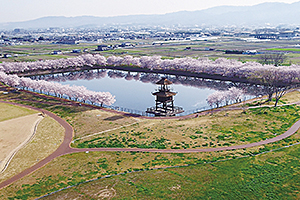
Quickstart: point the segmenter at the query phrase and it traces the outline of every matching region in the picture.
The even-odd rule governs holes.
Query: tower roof
[[[165,91],[160,91],[152,93],[153,95],[161,97],[167,97],[174,96],[178,93],[175,92]]]
[[[168,78],[162,77],[161,80],[160,80],[155,84],[162,85],[170,85],[173,83],[167,79]]]

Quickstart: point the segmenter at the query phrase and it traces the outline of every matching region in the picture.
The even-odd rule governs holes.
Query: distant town
[[[141,27],[113,27],[101,29],[86,29],[82,28],[77,29],[71,28],[52,28],[32,30],[17,28],[13,30],[3,31],[0,34],[0,46],[13,46],[28,45],[51,44],[74,45],[74,49],[69,50],[67,53],[82,53],[89,51],[105,51],[123,48],[133,48],[137,46],[161,45],[181,43],[186,42],[187,46],[189,42],[198,41],[205,41],[224,37],[247,42],[262,42],[278,40],[296,40],[300,39],[300,30],[298,27],[288,28],[279,27],[272,28],[260,28],[256,29],[231,27],[219,28],[187,28]],[[230,54],[257,54],[256,50],[246,50],[224,50],[225,53]],[[16,54],[6,52],[2,48],[2,53],[0,50],[0,57],[5,58],[23,56]],[[75,45],[79,44],[83,44],[96,45],[97,47],[93,49],[77,49]],[[66,53],[60,50],[55,50],[47,53],[55,55]],[[212,51],[215,49],[211,47],[205,47],[204,50],[208,51]],[[188,45],[185,50],[192,49]]]
[[[54,44],[67,44],[90,43],[101,43],[105,41],[141,40],[154,39],[159,41],[160,45],[165,41],[192,40],[205,39],[205,37],[227,36],[232,37],[238,37],[242,39],[251,41],[265,39],[277,39],[281,40],[292,39],[300,39],[300,28],[266,28],[254,29],[252,30],[248,28],[243,29],[237,28],[202,28],[204,29],[196,28],[162,28],[164,27],[148,28],[144,28],[120,28],[98,29],[81,29],[53,28],[33,30],[28,30],[17,28],[13,30],[1,32],[0,45],[21,45],[26,42],[37,43],[50,42]],[[125,42],[120,45],[121,47],[128,46]]]

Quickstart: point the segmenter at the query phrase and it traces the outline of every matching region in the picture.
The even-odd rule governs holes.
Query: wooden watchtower
[[[156,116],[174,116],[177,114],[184,112],[183,108],[176,106],[174,106],[174,102],[173,95],[174,97],[177,93],[176,92],[172,92],[169,87],[169,86],[173,83],[166,78],[164,77],[155,84],[160,85],[158,88],[158,91],[152,93],[152,95],[156,96],[156,103],[155,107],[148,108],[146,112],[149,113],[153,114]]]

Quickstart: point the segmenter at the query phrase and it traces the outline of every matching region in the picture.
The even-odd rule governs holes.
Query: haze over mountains
[[[161,25],[170,26],[175,25],[192,26],[196,25],[203,26],[201,25],[216,26],[232,25],[243,26],[262,26],[267,23],[276,26],[282,24],[289,24],[300,25],[300,2],[290,4],[282,3],[265,3],[253,6],[222,6],[196,11],[183,11],[159,15],[131,15],[127,16],[105,17],[84,16],[72,17],[54,16],[41,18],[33,20],[21,22],[1,23],[0,25],[0,29],[11,29],[18,28],[31,29],[55,27],[71,28],[88,27],[101,27],[107,25]]]

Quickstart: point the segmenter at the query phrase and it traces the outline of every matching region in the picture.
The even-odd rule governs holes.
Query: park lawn
[[[98,180],[83,184],[63,191],[49,197],[48,199],[71,198],[84,197],[88,199],[95,198],[105,191],[114,194],[116,199],[124,198],[129,199],[134,196],[138,199],[158,199],[183,198],[192,199],[211,196],[215,199],[234,199],[245,198],[256,199],[257,196],[268,193],[274,195],[285,196],[289,199],[295,199],[296,192],[299,188],[299,145],[270,152],[269,149],[277,149],[300,141],[300,131],[286,140],[283,140],[273,144],[244,149],[218,152],[190,153],[157,153],[127,152],[87,152],[65,155],[55,159],[45,166],[0,191],[0,198],[11,199],[33,199],[63,188],[90,180],[120,173],[125,174]],[[155,170],[155,168],[172,167],[165,169]],[[171,166],[182,166],[175,168]]]
[[[88,180],[103,176],[140,170],[141,169],[145,170],[152,169],[156,167],[181,166],[188,164],[194,164],[227,159],[232,159],[240,157],[253,155],[273,149],[292,144],[300,141],[299,132],[296,134],[279,142],[247,149],[206,153],[182,154],[143,153],[139,152],[135,153],[123,152],[100,152],[78,153],[63,156],[55,159],[45,166],[36,171],[30,175],[16,182],[0,191],[0,198],[33,199],[53,191]],[[75,123],[76,116],[89,117],[86,112],[94,109],[84,106],[79,106],[68,101],[64,101],[45,97],[47,96],[34,95],[23,92],[19,94],[12,93],[4,98],[10,98],[14,101],[50,110],[69,121]],[[297,110],[297,106],[286,107],[273,109],[265,108],[260,108],[248,111],[240,114],[247,115],[252,112],[253,116],[265,115],[264,117],[272,117],[273,113],[280,120],[280,116],[288,121],[287,114],[292,116],[290,112]],[[206,116],[211,117],[211,121],[217,121],[232,115],[231,114],[221,113]],[[141,124],[147,121],[142,121],[137,123],[135,128],[140,128]],[[175,191],[179,186],[175,184],[170,188]],[[176,128],[185,131],[188,127],[184,126]],[[188,120],[182,120],[180,126]],[[200,118],[189,119],[192,120],[200,120]],[[96,115],[97,111],[93,111],[92,114]],[[129,189],[128,192],[124,191],[127,194],[131,194]],[[166,120],[164,127],[168,126]],[[90,114],[91,118],[96,117]],[[16,97],[21,98],[16,101]],[[108,181],[113,179],[104,179]],[[100,190],[109,189],[109,187]],[[119,195],[120,191],[116,190]],[[98,189],[95,193],[99,193]]]
[[[115,199],[296,199],[300,199],[300,145],[295,146],[271,152],[253,157],[248,157],[218,162],[200,164],[171,168],[142,171],[115,176],[81,184],[61,191],[43,198],[52,200],[65,199],[73,199],[79,197],[83,199],[98,199],[105,194],[110,198]]]
[[[7,187],[0,190],[0,198],[25,199],[33,199],[43,195],[52,191],[92,179],[99,177],[121,173],[127,173],[140,170],[149,170],[157,167],[176,166],[180,166],[188,164],[202,163],[225,158],[229,159],[239,157],[245,155],[251,155],[255,152],[259,152],[259,148],[264,149],[264,147],[257,147],[245,150],[227,151],[220,152],[185,154],[164,154],[160,153],[124,152],[99,152],[77,153],[66,155],[56,158],[45,166]]]
[[[300,107],[295,105],[273,108],[266,107],[250,109],[244,112],[243,110],[223,111],[217,113],[200,116],[196,118],[182,119],[144,119],[137,123],[114,130],[105,132],[78,140],[73,144],[75,147],[84,148],[106,147],[139,148],[174,149],[205,148],[228,146],[244,144],[256,142],[277,136],[283,133],[294,123],[300,118]]]
[[[300,102],[300,91],[297,89],[293,91],[286,94],[281,98],[281,102],[288,104],[289,103],[296,103]]]

